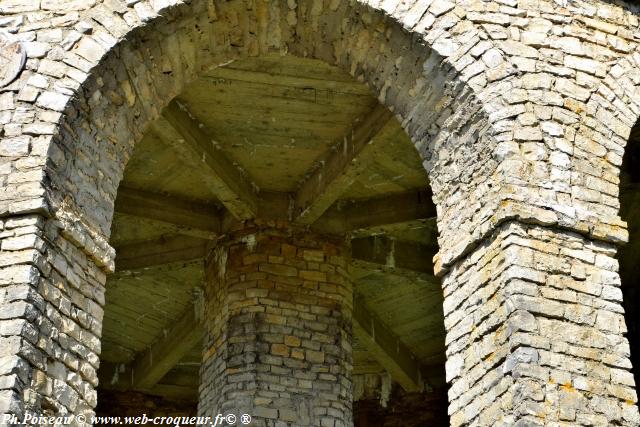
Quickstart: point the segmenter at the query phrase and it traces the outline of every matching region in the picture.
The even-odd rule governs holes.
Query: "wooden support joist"
[[[183,139],[164,138],[164,140],[172,146],[185,163],[193,167],[205,166],[206,170],[202,175],[205,182],[224,206],[238,219],[248,219],[256,216],[258,207],[257,195],[253,185],[227,157],[213,140],[201,127],[197,120],[193,119],[188,112],[181,107],[176,100],[172,100],[162,113],[163,117]],[[156,132],[162,134],[161,128],[156,125]]]
[[[192,350],[195,345],[202,341],[205,329],[197,319],[194,306],[190,306],[177,321],[172,322],[166,334],[162,334],[158,340],[149,348],[137,356],[132,364],[133,384],[133,389],[149,389],[159,382],[180,360]]]
[[[335,202],[354,181],[361,168],[360,165],[365,164],[372,158],[375,152],[376,135],[387,125],[393,117],[392,113],[384,106],[377,104],[362,122],[361,120],[343,140],[335,144],[334,148],[319,162],[320,166],[315,169],[300,185],[295,197],[294,214],[294,221],[303,224],[312,224]]]
[[[114,390],[120,392],[130,391],[133,390],[133,372],[130,364],[116,363],[101,361],[98,373],[99,379],[99,388],[107,390]],[[175,400],[188,401],[198,401],[197,385],[181,385],[173,384],[167,375],[162,381],[150,389],[135,391],[140,391],[150,395],[155,395]]]
[[[420,190],[363,200],[343,201],[337,203],[325,212],[314,224],[314,228],[340,234],[352,231],[356,231],[394,224],[407,223],[415,221],[431,219],[436,216],[436,208],[433,202],[430,190]]]
[[[371,92],[366,86],[355,80],[338,81],[333,79],[320,79],[309,76],[302,77],[284,74],[266,70],[256,71],[235,68],[231,65],[226,67],[218,67],[200,76],[200,79],[213,79],[217,80],[222,79],[252,84],[253,85],[258,84],[283,87],[309,91],[310,92],[327,91],[365,96],[370,96]],[[312,91],[308,90],[313,87]]]
[[[198,401],[198,386],[188,386],[168,384],[156,384],[152,390],[146,391],[147,394],[154,395],[174,400],[196,402]]]
[[[395,240],[384,236],[373,236],[351,240],[352,252],[352,263],[361,268],[388,272],[400,275],[416,276],[430,283],[439,284],[440,282],[433,274],[433,258],[438,249],[416,242]]]
[[[362,297],[356,296],[354,303],[353,317],[354,321],[354,332],[359,340],[376,359],[381,366],[388,371],[392,378],[402,386],[406,392],[418,392],[424,390],[424,382],[419,361],[407,346],[373,313],[365,305]]]
[[[183,235],[165,237],[155,240],[134,243],[116,247],[116,271],[128,270],[132,270],[175,262],[182,262],[191,261],[204,258],[206,252],[207,240]]]
[[[436,216],[436,208],[432,200],[431,190],[420,191],[395,194],[384,197],[346,203],[340,208],[344,215],[350,231],[374,227],[382,225],[399,223],[422,219],[429,219]]]
[[[194,307],[190,305],[177,321],[173,321],[168,325],[166,335],[164,331],[151,347],[137,355],[131,363],[119,364],[101,362],[99,373],[100,386],[106,389],[124,390],[135,390],[177,398],[191,398],[196,394],[193,387],[188,387],[183,384],[176,384],[176,379],[167,375],[172,368],[201,342],[204,336],[204,326],[196,319]],[[158,384],[164,377],[168,384]]]
[[[221,223],[221,214],[215,206],[195,202],[175,197],[121,186],[118,190],[115,206],[116,212],[135,216],[174,225],[176,232],[209,239],[213,238],[220,233]]]

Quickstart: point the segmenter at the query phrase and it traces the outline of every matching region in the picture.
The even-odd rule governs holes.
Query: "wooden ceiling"
[[[444,385],[444,335],[441,286],[433,274],[431,259],[436,250],[435,208],[431,202],[427,177],[417,153],[396,119],[370,95],[368,88],[339,70],[322,62],[294,57],[272,56],[235,62],[205,72],[172,103],[137,146],[126,170],[116,203],[111,242],[117,249],[116,273],[108,279],[103,338],[101,388],[133,388],[168,397],[196,400],[200,349],[197,344],[173,353],[154,354],[172,366],[163,369],[149,365],[149,354],[184,332],[176,326],[193,307],[203,283],[202,261],[208,244],[223,228],[225,221],[256,216],[285,217],[320,231],[351,234],[353,240],[353,272],[361,317],[387,331],[386,342],[368,339],[365,327],[359,329],[354,346],[354,373],[394,371],[401,386],[412,388],[410,372],[417,369],[431,386]],[[145,378],[132,381],[132,370],[145,371]],[[394,346],[404,353],[394,356],[385,346]]]

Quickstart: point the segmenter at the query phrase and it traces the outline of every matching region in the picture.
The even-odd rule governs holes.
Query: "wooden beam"
[[[150,395],[154,395],[173,400],[194,402],[198,402],[198,386],[187,386],[168,384],[156,384],[152,389],[144,392]]]
[[[325,212],[312,226],[316,229],[339,234],[350,232],[359,232],[363,230],[392,224],[409,223],[421,220],[428,220],[436,217],[436,209],[433,203],[430,190],[420,190],[369,199],[340,201]]]
[[[155,385],[186,355],[192,350],[195,345],[203,339],[204,333],[204,328],[196,318],[194,306],[189,306],[179,319],[170,323],[167,333],[160,336],[152,346],[136,357],[132,364],[133,384],[133,389],[150,389]]]
[[[291,220],[292,195],[290,193],[266,191],[261,191],[259,201],[259,217],[262,219]]]
[[[352,263],[362,268],[388,272],[396,274],[417,276],[424,280],[434,284],[441,283],[433,274],[433,258],[437,251],[436,248],[415,242],[395,240],[384,236],[373,236],[351,240],[352,252]]]
[[[389,373],[393,379],[401,385],[406,392],[418,392],[424,390],[424,382],[419,361],[407,346],[373,313],[365,305],[362,297],[356,296],[354,303],[353,317],[354,321],[354,332],[359,340],[376,359]]]
[[[297,76],[284,74],[280,72],[266,71],[261,70],[257,71],[235,68],[231,65],[226,67],[218,67],[207,72],[198,78],[202,79],[218,81],[221,79],[241,82],[256,85],[260,84],[265,85],[299,89],[314,93],[318,91],[327,91],[364,96],[370,96],[371,92],[366,86],[356,80],[340,81],[329,79],[320,79],[307,76]]]
[[[162,113],[163,117],[183,139],[164,138],[176,151],[183,161],[194,167],[206,167],[206,172],[202,174],[205,182],[224,206],[238,219],[248,219],[256,216],[258,207],[257,196],[253,185],[234,163],[229,160],[212,137],[201,128],[201,124],[186,111],[177,101],[173,99]]]
[[[207,239],[215,238],[220,232],[221,226],[221,214],[215,206],[166,195],[121,186],[118,190],[115,206],[116,212],[135,216],[173,225],[177,233],[186,234]]]
[[[121,392],[134,390],[133,383],[133,372],[130,364],[116,363],[101,361],[98,373],[99,381],[99,388],[107,390],[113,390]],[[143,392],[147,394],[178,400],[197,401],[197,386],[187,385],[173,384],[170,378],[164,377],[163,381],[167,380],[168,384],[162,383],[155,384],[151,389],[136,389],[135,391]]]
[[[199,373],[201,361],[202,347],[200,344],[196,350],[195,346],[191,351],[193,355],[195,349],[198,355],[197,362],[187,362],[187,366],[181,364],[185,361],[186,357],[176,364],[161,380],[156,386],[163,384],[179,386],[191,387],[197,391],[199,380]]]
[[[376,136],[390,121],[393,117],[392,113],[384,106],[377,104],[366,117],[352,129],[351,133],[335,144],[334,149],[330,151],[318,162],[319,166],[301,183],[295,196],[294,215],[295,221],[302,224],[312,224],[334,203],[355,180],[362,164],[366,164],[375,154],[376,143]]]
[[[168,327],[169,333],[163,335],[146,351],[138,354],[136,358],[130,363],[113,363],[101,361],[98,373],[100,387],[105,389],[122,391],[133,390],[141,391],[149,394],[178,399],[190,400],[197,399],[197,372],[193,377],[173,368],[200,343],[204,335],[204,328],[192,315],[194,307],[190,306],[175,324]],[[153,360],[153,366],[149,366],[148,360]],[[147,375],[146,381],[142,376]],[[165,344],[166,348],[160,348]],[[160,376],[157,381],[154,379]]]
[[[179,236],[174,236],[164,237],[159,239],[123,245],[116,248],[116,271],[131,270],[176,262],[191,261],[204,258],[206,253],[207,240],[186,236]]]
[[[350,231],[352,231],[384,225],[405,222],[422,219],[429,219],[436,216],[436,208],[432,200],[432,196],[430,190],[423,190],[421,191],[411,192],[395,194],[384,197],[359,201],[347,202],[339,208],[345,216]]]

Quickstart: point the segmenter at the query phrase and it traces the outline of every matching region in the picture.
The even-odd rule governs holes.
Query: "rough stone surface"
[[[424,159],[438,209],[440,248],[437,267],[444,280],[451,424],[536,424],[638,425],[637,397],[630,371],[616,267],[609,269],[592,260],[613,257],[616,245],[628,239],[624,221],[619,220],[618,177],[627,138],[640,113],[639,9],[630,3],[599,0],[403,1],[192,1],[3,0],[0,6],[0,27],[21,42],[27,57],[25,68],[0,93],[0,320],[25,319],[3,326],[0,378],[2,411],[50,408],[59,413],[91,411],[98,360],[104,272],[112,270],[114,252],[107,243],[117,186],[133,146],[164,105],[200,71],[235,58],[273,52],[314,57],[335,64],[366,83],[399,118]],[[53,378],[61,363],[68,377]],[[6,245],[4,239],[31,234]]]
[[[0,234],[0,386],[7,395],[0,400],[18,417],[27,412],[50,415],[82,414],[91,417],[96,401],[97,372],[100,350],[100,333],[103,311],[105,273],[61,233],[51,220],[38,215],[12,216],[4,222]],[[57,248],[66,248],[63,252]]]
[[[637,411],[637,397],[630,369],[629,346],[623,335],[626,330],[621,303],[620,278],[613,269],[615,248],[612,244],[594,242],[578,234],[509,221],[499,227],[483,246],[455,266],[444,280],[447,359],[446,367],[447,379],[451,384],[449,391],[449,412],[451,425],[466,425],[475,421],[481,425],[526,423],[531,426],[566,422],[581,424],[588,420],[596,425],[637,425],[640,420]]]

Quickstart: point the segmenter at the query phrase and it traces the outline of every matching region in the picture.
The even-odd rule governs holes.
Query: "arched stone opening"
[[[59,217],[67,217],[92,237],[107,253],[93,253],[109,267],[107,238],[116,191],[134,147],[150,124],[159,117],[168,101],[181,93],[203,70],[222,65],[243,57],[269,53],[317,58],[336,65],[368,84],[381,102],[391,108],[409,133],[430,170],[436,171],[445,152],[448,163],[464,155],[470,164],[485,156],[484,169],[492,166],[489,144],[479,147],[478,152],[456,152],[458,139],[478,139],[484,116],[470,89],[461,81],[455,84],[457,72],[446,64],[419,39],[404,30],[393,20],[366,6],[341,4],[324,13],[300,3],[301,12],[294,20],[288,7],[257,5],[245,9],[244,4],[231,2],[213,11],[201,3],[180,6],[166,11],[166,15],[129,35],[128,39],[109,52],[82,87],[82,95],[69,108],[63,125],[51,148],[48,175],[56,192],[51,194],[50,202]],[[238,203],[232,193],[222,204],[240,219],[256,217],[252,203]],[[433,177],[443,192],[454,192],[447,183],[456,172],[433,172]],[[330,206],[321,207],[317,214],[304,200],[297,200],[292,209],[294,217],[307,212],[317,216]],[[471,185],[474,168],[464,169],[462,186]],[[451,145],[449,151],[442,149],[434,156],[434,144]],[[465,200],[459,199],[443,210],[454,210]],[[340,27],[340,38],[331,38],[336,26]],[[213,24],[214,30],[208,33],[201,29]],[[244,26],[245,34],[238,34],[237,26]],[[304,15],[309,22],[295,24]],[[447,132],[440,134],[441,126],[447,126]],[[295,34],[286,34],[293,25]]]
[[[270,55],[238,60],[225,66],[204,71],[167,107],[133,151],[117,196],[111,244],[116,247],[116,274],[107,281],[99,416],[129,409],[112,392],[144,391],[161,412],[163,401],[151,395],[182,400],[197,399],[198,371],[202,343],[193,343],[186,331],[197,328],[191,315],[191,288],[204,288],[205,316],[236,304],[237,296],[226,302],[214,294],[210,284],[219,280],[219,261],[202,251],[207,248],[224,253],[223,270],[243,269],[244,274],[256,276],[244,292],[266,299],[270,288],[262,271],[269,271],[269,281],[287,287],[288,300],[273,307],[266,305],[268,317],[259,315],[265,308],[258,298],[250,309],[251,317],[238,320],[243,328],[257,329],[259,350],[231,345],[225,353],[205,351],[209,355],[200,369],[200,381],[207,378],[210,364],[237,363],[237,350],[259,370],[272,372],[268,387],[277,389],[284,380],[289,394],[309,385],[323,386],[323,375],[351,384],[351,375],[334,373],[344,362],[350,370],[350,350],[342,356],[326,352],[327,373],[318,375],[304,353],[317,363],[329,343],[312,341],[316,334],[327,338],[341,333],[325,331],[322,299],[316,307],[308,301],[333,283],[318,286],[297,297],[294,282],[299,275],[309,287],[320,279],[337,281],[336,266],[348,272],[357,301],[347,303],[354,313],[353,372],[357,420],[389,413],[397,406],[413,412],[415,426],[428,418],[445,424],[444,339],[441,290],[430,261],[437,249],[435,210],[426,187],[428,180],[419,155],[397,121],[370,94],[369,90],[344,72],[321,61],[289,56]],[[284,226],[296,218],[295,203],[311,199],[309,192],[319,194],[309,207],[321,213],[312,223]],[[316,241],[338,248],[345,235],[353,261],[334,266]],[[275,406],[267,402],[270,391],[258,390],[266,416],[277,410],[287,420],[300,410],[282,397]],[[237,216],[253,205],[241,189],[258,185],[256,224],[238,222]],[[201,384],[200,413],[209,414],[213,411],[208,400],[219,399],[221,384],[210,393],[211,378]],[[203,151],[204,155],[217,155],[216,163],[203,162],[201,156],[190,156],[190,149],[213,138],[219,151]],[[243,170],[235,178],[252,184],[233,186],[223,180],[232,161]],[[149,368],[149,357],[157,365],[178,362],[159,373]],[[273,242],[290,234],[293,239],[277,251]],[[310,393],[299,392],[295,400],[302,406]],[[235,384],[237,400],[242,400],[243,383]],[[237,239],[232,236],[244,227],[251,231]],[[167,340],[171,341],[172,355],[161,349]],[[189,326],[173,331],[185,316]],[[296,326],[320,329],[309,335]],[[132,295],[147,298],[144,308]],[[241,255],[238,248],[256,239]],[[169,338],[174,334],[183,335],[181,342]],[[266,232],[269,245],[258,240]],[[202,269],[202,258],[208,266],[206,277]],[[124,338],[144,333],[145,339]],[[300,423],[310,415],[296,414]],[[130,396],[140,405],[140,394]],[[350,325],[341,334],[352,335]],[[152,320],[159,317],[162,331]],[[281,295],[267,298],[275,303]],[[225,338],[235,343],[239,336]],[[258,271],[246,270],[256,264]],[[303,245],[296,255],[295,245]]]
[[[603,177],[603,181],[593,187],[605,194],[598,210],[605,219],[604,231],[609,243],[602,246],[616,259],[601,258],[598,263],[604,271],[602,297],[610,302],[617,302],[618,306],[611,306],[614,315],[606,321],[608,331],[624,334],[626,338],[621,347],[621,352],[630,358],[617,365],[627,370],[617,382],[637,384],[640,330],[639,326],[637,300],[638,294],[636,266],[638,259],[638,223],[635,213],[637,209],[636,203],[639,159],[638,91],[637,80],[640,73],[636,57],[627,57],[616,62],[604,83],[589,100],[589,119],[596,119],[600,124],[597,128],[584,126],[579,133],[589,137],[580,141],[594,141],[594,147],[603,146],[609,151],[604,161],[596,160],[588,167],[586,162],[578,162],[576,169],[583,173],[588,170]],[[622,224],[622,232],[612,232],[608,226],[617,223]],[[587,212],[590,208],[587,195],[580,203]]]
[[[60,137],[52,147],[50,157],[53,161],[48,169],[53,184],[73,193],[73,181],[83,177],[100,180],[85,186],[74,198],[80,206],[73,208],[93,230],[108,236],[110,210],[107,205],[113,202],[117,185],[135,142],[139,140],[150,122],[156,119],[167,101],[174,98],[201,70],[231,62],[239,58],[271,52],[319,59],[335,65],[367,84],[373,93],[402,120],[402,124],[424,157],[432,158],[428,145],[461,103],[474,105],[472,92],[459,78],[455,69],[449,65],[418,36],[406,31],[393,19],[380,12],[358,3],[351,5],[343,4],[322,12],[302,3],[298,5],[300,17],[293,19],[288,6],[282,4],[266,6],[259,3],[247,6],[240,2],[231,2],[211,9],[200,3],[176,6],[168,9],[150,25],[138,28],[104,57],[81,89],[80,103],[72,103]],[[73,157],[91,158],[102,154],[105,158],[93,165],[65,160]],[[62,200],[52,199],[53,206],[66,206]],[[214,28],[205,34],[204,27]],[[85,150],[82,156],[73,156]]]
[[[45,42],[30,43],[29,71],[2,94],[2,109],[15,102],[19,107],[3,128],[12,137],[0,141],[9,158],[6,192],[19,191],[18,199],[2,200],[4,220],[0,252],[5,282],[14,287],[3,295],[3,312],[9,315],[4,359],[9,373],[0,393],[1,410],[91,413],[94,403],[106,274],[113,266],[113,251],[107,240],[117,186],[134,147],[171,98],[179,95],[204,64],[224,64],[233,59],[276,52],[326,60],[368,84],[384,105],[393,109],[425,161],[438,211],[440,242],[435,271],[443,278],[450,421],[452,425],[575,422],[634,425],[639,421],[617,292],[594,295],[591,290],[617,288],[613,244],[624,240],[624,224],[616,217],[615,178],[625,130],[628,100],[614,98],[624,91],[617,84],[634,87],[615,65],[605,86],[596,90],[618,52],[632,46],[636,18],[609,4],[572,10],[557,8],[562,19],[550,21],[546,3],[528,4],[525,12],[487,2],[473,4],[480,10],[468,11],[455,2],[371,2],[372,9],[359,3],[319,2],[195,2],[173,6],[171,1],[46,2],[9,2],[0,9],[19,12],[7,22],[20,28],[24,11],[75,9],[81,13],[54,17],[45,12],[37,27],[61,24],[65,31],[38,29],[40,40],[61,40],[58,49]],[[586,57],[581,41],[559,39],[556,29],[581,27],[580,38],[604,39],[613,46],[596,59]],[[602,33],[620,24],[619,38]],[[585,192],[584,185],[599,189]],[[565,46],[575,50],[567,56]]]
[[[640,295],[640,278],[637,266],[640,259],[640,252],[638,245],[640,238],[640,223],[638,219],[638,190],[640,182],[640,136],[638,132],[639,128],[637,124],[632,128],[625,150],[620,171],[620,216],[626,222],[629,235],[627,243],[619,249],[616,257],[619,264],[621,287],[627,335],[629,342],[633,373],[637,383],[639,376],[638,367],[640,363],[640,316],[638,302]]]

